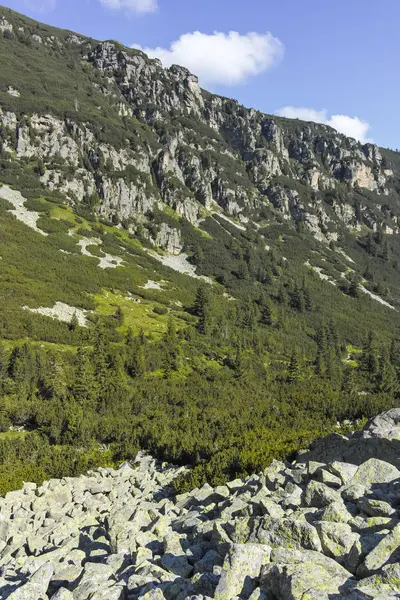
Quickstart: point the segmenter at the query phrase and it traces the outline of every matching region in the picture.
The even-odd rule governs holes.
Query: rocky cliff
[[[215,488],[207,485],[182,495],[174,495],[173,480],[186,469],[163,464],[141,454],[133,465],[125,463],[117,470],[104,469],[79,477],[45,482],[42,486],[26,483],[22,490],[8,493],[0,502],[0,597],[12,600],[70,600],[171,599],[332,600],[388,600],[400,597],[400,471],[393,465],[399,461],[400,409],[393,409],[368,423],[364,431],[347,440],[347,463],[334,456],[335,444],[329,443],[330,462],[310,460],[303,453],[295,463],[274,462],[262,472],[242,480],[238,479]],[[390,449],[389,462],[370,456],[379,443]],[[336,448],[338,458],[342,459],[343,443]]]
[[[4,71],[0,84],[1,156],[23,162],[38,158],[41,162],[38,173],[44,186],[58,191],[74,203],[85,203],[106,218],[127,222],[133,230],[157,208],[169,207],[196,226],[208,211],[221,211],[245,223],[268,206],[275,218],[301,223],[321,241],[337,240],[341,228],[352,230],[365,224],[375,230],[381,226],[386,232],[397,232],[400,208],[393,162],[374,144],[363,145],[338,133],[330,127],[275,117],[242,106],[233,100],[210,94],[200,88],[196,77],[178,65],[164,70],[159,60],[152,60],[138,50],[129,49],[114,41],[100,42],[31,22],[4,8],[1,24],[4,51],[23,56],[26,47],[44,63],[44,71],[49,80],[45,88],[53,98],[41,98],[43,89],[32,103],[30,87],[18,74],[18,67]],[[82,82],[59,99],[50,74],[60,60],[70,69],[72,76],[82,76]]]

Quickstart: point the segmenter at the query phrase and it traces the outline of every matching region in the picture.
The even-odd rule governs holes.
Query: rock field
[[[100,469],[81,477],[47,481],[40,488],[30,482],[0,500],[0,598],[12,600],[126,600],[140,598],[151,600],[173,599],[328,600],[388,600],[400,597],[400,472],[396,466],[400,455],[400,409],[392,409],[368,423],[364,431],[345,438],[341,436],[328,438],[326,448],[330,457],[329,462],[316,461],[310,455],[323,452],[323,443],[309,453],[301,453],[297,462],[291,464],[275,461],[261,473],[213,488],[209,485],[175,497],[171,483],[185,468],[162,464],[140,453],[132,466],[125,462],[118,470]],[[335,442],[341,459],[347,445],[356,457],[354,462],[335,459]],[[389,462],[369,455],[378,448],[385,448]]]

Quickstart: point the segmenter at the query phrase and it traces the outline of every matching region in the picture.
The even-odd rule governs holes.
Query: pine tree
[[[236,378],[241,378],[245,373],[245,366],[243,356],[242,345],[240,341],[237,341],[235,347],[236,345],[235,352],[235,356],[233,364],[234,373]]]
[[[65,372],[62,364],[57,360],[56,356],[52,355],[47,359],[46,370],[43,383],[47,397],[52,398],[64,399],[67,394],[67,385]]]
[[[177,334],[175,324],[171,317],[168,321],[168,326],[167,331],[164,337],[164,357],[163,364],[164,378],[169,378],[172,372],[173,371],[177,371],[179,368],[179,343],[177,339]]]
[[[204,260],[204,253],[201,247],[197,246],[194,251],[192,258],[192,263],[199,267],[201,266]]]
[[[145,334],[143,328],[140,328],[138,338],[140,345],[143,345],[143,347],[146,343],[146,339]]]
[[[145,349],[144,345],[140,344],[136,347],[136,351],[132,361],[131,372],[132,376],[137,377],[142,377],[146,372],[146,364]]]
[[[0,343],[0,393],[4,392],[5,387],[8,376],[9,364],[8,354],[5,347],[3,343]]]
[[[304,312],[305,308],[305,303],[303,291],[300,289],[297,283],[295,283],[294,289],[291,295],[291,305],[293,309],[301,313]]]
[[[340,377],[342,373],[341,363],[338,360],[337,355],[334,348],[329,348],[325,356],[325,364],[326,368],[325,373],[325,377],[331,381],[337,381]]]
[[[0,393],[0,432],[4,432],[8,430],[10,425],[10,423],[6,408],[6,406],[4,398],[3,398]]]
[[[16,347],[11,354],[9,365],[9,372],[10,378],[14,381],[18,393],[28,396],[33,392],[36,381],[36,363],[34,354],[30,345],[25,343],[22,347]]]
[[[241,261],[239,264],[238,270],[237,273],[238,278],[242,280],[248,280],[250,275],[249,272],[248,266],[245,261]]]
[[[377,372],[378,366],[378,360],[373,332],[369,331],[368,335],[363,345],[363,350],[360,361],[363,370],[365,370],[371,378]]]
[[[400,354],[399,341],[392,337],[389,354],[391,364],[394,366],[399,366],[400,362]]]
[[[193,309],[194,314],[198,317],[198,322],[197,329],[199,333],[204,334],[208,333],[209,324],[209,320],[210,298],[209,292],[205,284],[200,284],[196,292],[196,296],[194,304]]]
[[[71,397],[64,403],[64,419],[62,436],[62,440],[65,444],[74,445],[81,445],[87,443],[87,432],[84,427],[84,415],[85,408],[75,397]]]
[[[293,383],[299,379],[301,375],[300,365],[297,352],[294,350],[290,358],[289,364],[288,367],[288,382]]]
[[[71,318],[70,325],[69,323],[69,328],[71,331],[75,331],[79,326],[79,321],[76,312],[74,312]]]
[[[38,158],[37,161],[35,169],[36,174],[40,177],[44,176],[45,172],[46,172],[46,168],[44,163],[43,158]]]
[[[354,277],[352,277],[351,281],[350,279],[349,291],[349,295],[354,298],[358,298],[359,296],[360,291],[359,288],[359,284],[356,278]]]
[[[72,388],[72,394],[79,406],[85,409],[95,411],[97,404],[97,400],[99,392],[99,388],[91,358],[92,358],[87,348],[79,348],[77,352],[76,363],[77,367],[75,377]]]
[[[315,339],[317,346],[319,352],[323,355],[326,353],[328,346],[327,329],[325,325],[321,325],[323,326],[319,327],[316,333]]]
[[[250,303],[249,303],[243,307],[243,318],[242,322],[244,328],[249,330],[252,331],[255,329],[256,323],[256,316],[254,310],[254,305]]]
[[[327,329],[327,341],[330,348],[334,349],[338,358],[342,357],[341,356],[341,352],[339,336],[338,332],[333,319],[330,319]]]
[[[315,372],[318,376],[323,377],[325,374],[326,367],[325,360],[325,356],[323,352],[318,348],[316,357],[314,362]]]
[[[373,256],[376,254],[376,246],[372,232],[369,232],[366,238],[365,247],[367,253]]]
[[[288,300],[286,290],[283,285],[280,285],[277,298],[279,304],[284,308],[287,306],[287,302]]]
[[[276,311],[274,306],[272,302],[268,297],[264,295],[261,300],[260,304],[261,320],[260,318],[262,324],[272,326],[276,323]]]
[[[387,241],[385,241],[384,244],[383,248],[383,252],[382,256],[385,261],[387,262],[389,261],[391,257],[391,253],[389,245]]]
[[[304,298],[305,306],[306,311],[311,312],[313,309],[313,305],[311,296],[309,291],[308,288],[304,288],[303,290],[303,294]]]
[[[115,313],[115,318],[117,322],[117,326],[120,327],[123,325],[124,321],[124,315],[121,307],[119,306],[118,306]]]
[[[397,381],[396,370],[393,366],[390,361],[389,353],[386,347],[382,347],[380,356],[379,361],[379,365],[378,370],[376,376],[376,385],[377,391],[381,392],[390,393],[396,392],[398,388]]]
[[[99,397],[103,394],[107,384],[109,363],[109,346],[105,334],[104,328],[100,321],[96,322],[93,334],[93,361],[94,373],[96,378]]]
[[[357,372],[355,368],[347,366],[344,371],[342,385],[342,392],[347,395],[351,397],[356,395],[358,390],[357,382],[356,378]]]

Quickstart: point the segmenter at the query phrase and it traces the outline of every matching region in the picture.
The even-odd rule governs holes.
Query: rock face
[[[370,458],[380,459],[395,466],[400,468],[400,412],[397,408],[380,415],[369,421],[363,431],[355,432],[346,437],[334,434],[312,445],[310,450],[301,455],[302,460],[307,460],[328,462],[339,461],[350,462],[358,466]]]
[[[275,461],[261,473],[214,488],[208,485],[176,497],[171,482],[186,469],[163,464],[140,454],[134,466],[124,463],[118,470],[100,469],[85,476],[45,482],[42,486],[26,483],[22,490],[8,493],[0,502],[0,597],[12,600],[48,600],[192,599],[341,600],[388,600],[400,597],[400,472],[393,464],[372,457],[358,465],[340,461],[325,462],[308,460],[291,464]],[[357,439],[394,440],[399,436],[400,409],[389,411],[371,421]],[[352,448],[353,438],[346,443]]]
[[[204,211],[223,210],[227,215],[245,218],[267,207],[280,219],[303,224],[320,242],[336,241],[343,228],[360,230],[363,225],[390,233],[398,232],[400,217],[394,174],[390,162],[375,145],[358,143],[327,126],[279,118],[240,106],[236,101],[211,94],[201,89],[196,76],[176,65],[164,70],[160,61],[151,59],[139,50],[127,48],[113,41],[98,42],[52,29],[52,36],[38,24],[37,30],[19,27],[20,18],[9,10],[6,17],[0,15],[0,34],[25,44],[28,37],[34,51],[53,68],[53,53],[65,55],[66,68],[84,65],[89,97],[95,93],[108,100],[106,129],[85,116],[79,100],[74,99],[69,111],[55,114],[33,101],[28,115],[20,111],[17,99],[25,93],[8,82],[7,102],[0,100],[0,149],[22,164],[33,157],[42,161],[40,176],[43,185],[64,195],[74,204],[95,205],[97,213],[107,219],[118,219],[134,228],[156,209],[167,206],[195,226],[204,215]],[[367,192],[363,200],[353,198],[359,189]],[[117,123],[121,133],[114,135]]]

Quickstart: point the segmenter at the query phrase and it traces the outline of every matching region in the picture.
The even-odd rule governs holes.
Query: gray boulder
[[[338,492],[332,489],[325,484],[317,481],[311,481],[307,486],[304,497],[305,505],[320,508],[327,506],[332,503],[340,501],[340,496]]]
[[[8,596],[8,600],[48,600],[47,592],[52,575],[53,577],[54,568],[49,562],[40,568],[30,577],[29,581],[17,589]]]
[[[331,598],[340,598],[339,593],[351,579],[351,574],[332,559],[313,551],[297,551],[286,549],[279,549],[272,552],[271,563],[263,568],[261,576],[261,589],[267,593],[281,600],[327,600]]]
[[[260,577],[261,568],[270,561],[271,548],[267,545],[263,544],[252,544],[234,544],[230,549],[224,561],[221,577],[215,592],[214,600],[230,600],[236,596],[243,595],[248,597],[256,587],[256,581]]]
[[[347,436],[333,434],[312,444],[310,450],[301,455],[301,461],[319,461],[325,463],[331,463],[335,461],[350,463],[360,465],[371,458],[375,458],[389,463],[400,468],[400,408],[394,408],[370,420],[362,431],[357,431]]]
[[[398,524],[391,532],[384,536],[378,544],[368,553],[363,562],[357,569],[357,575],[360,577],[365,577],[379,571],[384,565],[390,561],[393,562],[393,554],[400,549],[400,524]],[[400,560],[400,554],[396,557]]]

